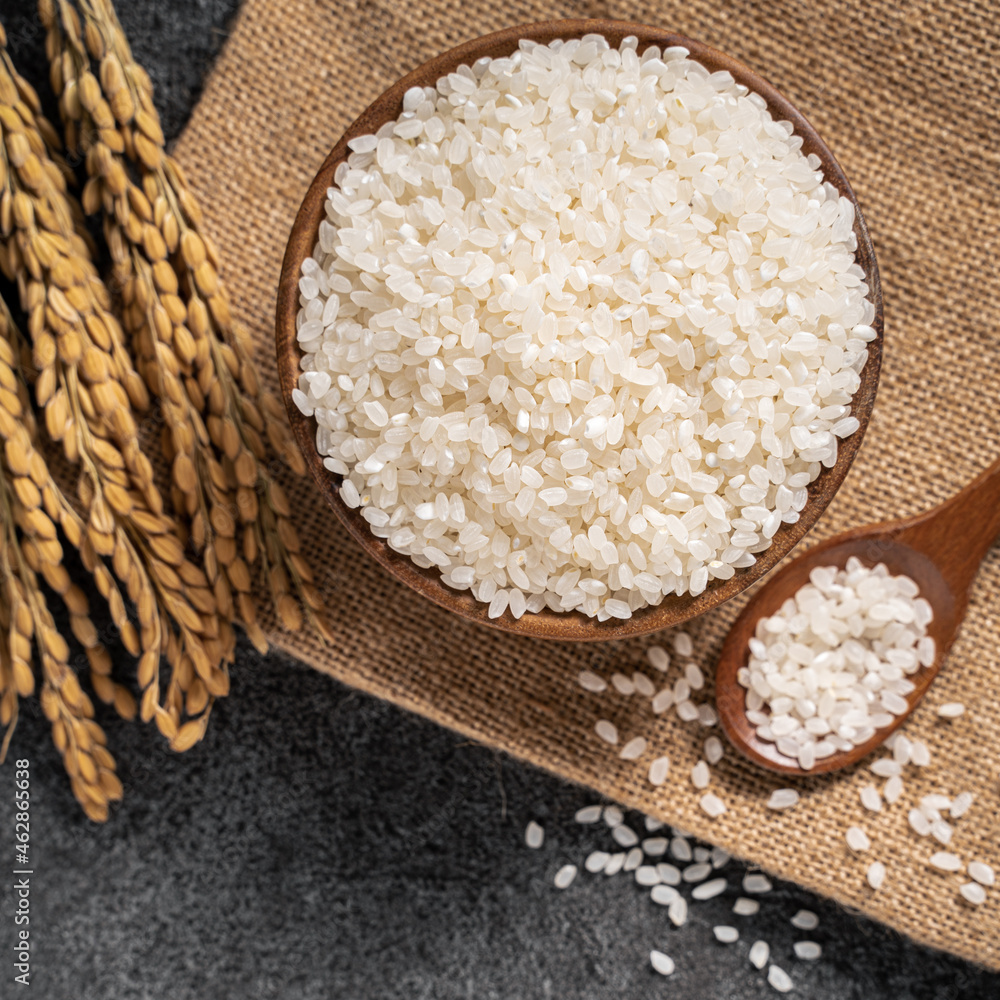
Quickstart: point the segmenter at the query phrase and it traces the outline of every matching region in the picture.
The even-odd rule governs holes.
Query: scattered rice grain
[[[671,975],[675,970],[675,963],[669,956],[664,953],[653,949],[650,953],[650,959],[653,969],[662,975],[667,976]]]
[[[870,839],[864,830],[857,826],[850,826],[846,832],[846,840],[850,849],[857,852],[867,852],[872,846]]]
[[[757,940],[751,947],[749,953],[749,961],[756,969],[762,969],[767,964],[770,954],[769,944],[761,940]]]
[[[767,803],[768,808],[774,810],[784,810],[794,807],[798,802],[800,797],[797,790],[790,788],[784,788],[773,791]]]
[[[881,861],[873,861],[868,867],[866,875],[868,883],[872,889],[878,891],[884,883],[886,875],[886,867]]]
[[[822,954],[822,948],[818,943],[810,941],[798,941],[793,944],[793,949],[796,957],[802,960],[812,961],[820,958]]]
[[[525,842],[528,848],[537,849],[541,848],[544,840],[544,829],[536,822],[532,820],[527,825],[525,832]]]
[[[776,965],[772,964],[769,968],[768,973],[768,982],[776,991],[784,993],[791,991],[793,987],[793,983],[790,977],[783,969]]]
[[[567,864],[560,868],[556,874],[554,880],[554,884],[557,889],[565,889],[572,883],[577,874],[577,867],[572,864]]]
[[[699,901],[713,898],[719,895],[725,891],[727,887],[727,881],[723,878],[716,878],[704,882],[694,887],[692,891],[692,898]]]

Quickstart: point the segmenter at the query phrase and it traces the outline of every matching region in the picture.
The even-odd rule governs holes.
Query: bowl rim
[[[595,18],[553,20],[517,25],[462,43],[421,64],[384,91],[346,129],[315,175],[296,215],[283,258],[277,298],[275,336],[279,381],[291,428],[311,474],[326,501],[350,536],[394,578],[438,605],[470,621],[505,632],[538,638],[575,641],[608,641],[646,634],[686,622],[737,596],[775,567],[816,523],[843,482],[862,442],[875,401],[881,367],[884,333],[882,293],[874,247],[858,200],[835,156],[803,114],[767,80],[735,58],[681,34],[637,22]],[[507,610],[495,620],[488,617],[486,604],[445,585],[436,570],[419,568],[409,557],[392,551],[384,540],[373,536],[359,509],[348,508],[339,497],[334,475],[325,468],[315,446],[316,420],[299,411],[291,397],[297,386],[302,353],[297,344],[298,282],[303,261],[312,254],[336,167],[348,156],[348,140],[373,131],[402,112],[402,96],[410,87],[431,85],[442,76],[485,55],[509,55],[523,38],[545,44],[559,38],[576,38],[599,33],[615,46],[628,36],[637,36],[640,53],[650,46],[681,46],[710,71],[728,70],[735,79],[763,97],[774,119],[788,121],[803,140],[802,152],[817,154],[826,180],[855,205],[856,259],[866,273],[875,314],[872,325],[878,335],[869,345],[869,354],[850,411],[859,421],[859,429],[839,442],[837,461],[808,486],[809,498],[796,523],[783,525],[752,566],[738,571],[729,581],[714,580],[701,595],[666,596],[660,604],[639,609],[629,619],[600,622],[577,611],[526,613],[517,620]]]

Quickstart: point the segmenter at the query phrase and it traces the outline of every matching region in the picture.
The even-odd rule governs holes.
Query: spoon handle
[[[982,560],[1000,534],[1000,460],[997,460],[959,493],[934,509],[901,523],[897,539],[932,558],[956,594],[964,594],[969,588]]]

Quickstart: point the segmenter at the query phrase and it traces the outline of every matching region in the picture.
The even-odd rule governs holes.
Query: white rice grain
[[[624,760],[635,760],[642,756],[645,752],[647,747],[647,739],[642,736],[636,736],[628,741],[623,747],[619,754],[620,758]]]
[[[648,773],[648,779],[651,784],[658,787],[663,785],[666,780],[669,769],[669,758],[662,756],[653,760],[650,765]]]
[[[617,728],[609,720],[601,719],[595,725],[595,731],[599,738],[610,745],[617,745],[619,738]]]
[[[666,853],[668,846],[668,842],[666,838],[662,837],[655,837],[653,838],[647,838],[642,841],[642,847],[644,854],[648,857],[658,857],[662,856]]]
[[[649,887],[656,886],[660,880],[655,866],[649,865],[641,865],[635,869],[634,875],[636,883],[642,886]]]
[[[686,867],[682,872],[682,877],[685,882],[694,883],[700,882],[708,877],[712,870],[711,865],[706,862],[697,862]]]
[[[885,880],[887,871],[885,865],[879,861],[873,861],[869,866],[866,873],[867,880],[871,888],[876,891],[881,889]]]
[[[911,809],[908,814],[908,822],[913,831],[920,836],[930,836],[932,824],[930,820],[926,817],[922,811],[918,809]]]
[[[898,774],[887,779],[882,792],[883,797],[886,803],[893,804],[899,799],[903,791],[903,783],[902,779]]]
[[[962,884],[959,891],[963,898],[972,905],[981,905],[986,899],[986,893],[982,885],[975,882]]]
[[[731,859],[731,855],[720,847],[713,847],[710,852],[710,858],[713,869],[719,869],[727,865]]]
[[[703,882],[692,889],[692,898],[699,901],[713,898],[719,895],[725,891],[727,887],[727,881],[723,878],[716,878]]]
[[[670,851],[673,857],[682,862],[691,862],[693,855],[691,844],[685,837],[679,836],[674,836],[670,842]]]
[[[867,852],[872,846],[870,839],[864,830],[857,826],[850,826],[846,832],[846,840],[850,849],[857,852]]]
[[[925,767],[930,765],[931,761],[931,757],[929,749],[926,744],[921,741],[913,741],[911,748],[911,763],[918,767]]]
[[[608,685],[600,676],[589,670],[582,670],[578,677],[578,682],[581,687],[588,691],[595,693],[600,693],[605,691]]]
[[[651,889],[650,896],[651,900],[658,905],[666,906],[670,906],[679,896],[677,889],[671,886],[663,884],[658,884]]]
[[[773,887],[769,879],[764,875],[760,873],[747,873],[744,877],[742,884],[744,892],[753,895],[757,895],[770,892]]]
[[[705,759],[709,765],[714,766],[722,759],[724,752],[723,744],[719,738],[714,736],[709,736],[704,743],[704,753]]]
[[[688,905],[683,896],[678,895],[668,906],[668,917],[674,926],[681,926],[686,923],[688,915]]]
[[[966,813],[973,803],[974,797],[972,793],[964,792],[958,795],[953,799],[949,808],[950,815],[954,819],[959,818]]]
[[[993,868],[989,865],[983,862],[977,861],[968,862],[967,869],[969,876],[977,882],[984,886],[993,886],[995,882],[995,873]]]
[[[536,822],[532,820],[527,825],[525,832],[525,842],[527,846],[532,849],[538,849],[542,847],[544,839],[544,829]]]
[[[870,770],[878,776],[888,778],[901,775],[902,771],[902,766],[890,757],[878,759],[871,764]]]
[[[948,852],[937,852],[930,857],[929,862],[931,866],[941,871],[948,872],[957,872],[961,870],[963,866],[961,859],[955,854]]]
[[[768,982],[777,992],[786,993],[793,989],[793,983],[790,977],[783,969],[776,965],[772,964],[769,968],[767,976]]]
[[[722,799],[712,793],[708,793],[699,799],[699,806],[706,814],[712,818],[716,818],[724,814],[728,810]]]
[[[882,799],[880,794],[874,786],[870,785],[866,785],[861,788],[859,793],[861,802],[864,808],[872,812],[880,812],[882,808]]]
[[[615,689],[622,695],[629,696],[635,692],[635,687],[633,681],[622,673],[617,672],[612,674],[611,678],[611,682]]]
[[[612,829],[612,836],[616,843],[620,846],[627,849],[636,846],[639,841],[638,835],[629,827],[623,824],[619,824]]]
[[[657,863],[657,869],[661,882],[667,885],[674,886],[680,885],[682,881],[682,875],[680,870],[677,866],[664,862]]]
[[[670,656],[664,648],[657,645],[646,648],[646,656],[651,666],[661,672],[665,672],[669,669],[670,663]]]
[[[609,877],[617,874],[623,869],[626,858],[625,852],[617,852],[611,856],[604,868],[604,874]]]
[[[800,797],[797,790],[790,788],[782,788],[772,792],[767,803],[768,808],[774,810],[785,810],[794,807],[798,802]]]
[[[567,864],[559,869],[554,878],[554,884],[557,889],[566,889],[573,881],[577,874],[577,867],[572,864]]]
[[[593,874],[599,873],[605,870],[611,856],[608,852],[598,850],[590,853],[585,860],[584,865],[586,871]]]
[[[818,943],[810,941],[798,941],[793,944],[793,949],[796,957],[802,960],[813,961],[819,959],[822,954],[822,948]]]
[[[708,787],[711,777],[710,770],[708,764],[702,760],[697,763],[692,769],[691,774],[691,782],[696,789],[703,790]]]
[[[636,670],[632,675],[632,682],[635,692],[643,697],[652,698],[656,695],[655,687],[651,679],[646,675]]]
[[[675,970],[675,963],[669,956],[664,953],[653,949],[650,953],[650,961],[652,966],[655,971],[664,976],[670,976]]]

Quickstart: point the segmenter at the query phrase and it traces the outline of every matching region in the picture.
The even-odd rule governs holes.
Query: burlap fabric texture
[[[272,372],[274,299],[283,248],[298,205],[319,164],[349,122],[392,81],[441,50],[501,27],[553,17],[603,16],[651,23],[700,39],[741,59],[777,85],[812,120],[851,178],[869,221],[881,265],[887,323],[885,367],[873,421],[854,470],[810,539],[878,519],[913,513],[946,498],[1000,453],[997,303],[1000,299],[1000,161],[997,113],[1000,28],[989,0],[873,0],[865,4],[831,0],[563,3],[479,0],[247,0],[177,152],[206,206],[238,312],[253,331],[264,367]],[[274,631],[276,643],[322,671],[697,834],[775,873],[839,900],[922,941],[1000,969],[1000,890],[977,909],[959,900],[959,878],[930,870],[927,859],[940,845],[909,832],[906,811],[922,794],[971,790],[976,803],[957,824],[951,850],[1000,866],[1000,698],[996,692],[1000,550],[983,565],[964,630],[936,686],[905,732],[929,744],[934,765],[908,771],[903,800],[879,814],[863,813],[858,789],[873,780],[866,767],[802,783],[803,800],[790,814],[768,811],[764,802],[779,782],[729,753],[714,771],[713,788],[728,804],[728,813],[713,822],[700,810],[688,777],[707,732],[665,716],[654,720],[644,699],[587,694],[575,682],[583,666],[605,675],[641,666],[646,640],[587,646],[515,639],[456,619],[392,581],[345,536],[309,480],[293,490],[301,532],[321,576],[337,640],[331,645]],[[646,781],[647,762],[623,762],[593,734],[599,716],[611,717],[623,734],[652,733],[654,749],[673,761],[669,783],[657,790]],[[742,603],[738,600],[691,624],[697,657],[709,676],[723,637]],[[849,854],[843,830],[860,820],[876,846],[867,858]],[[888,866],[886,885],[877,894],[867,887],[864,868],[876,856]],[[969,711],[954,723],[939,721],[934,710],[944,701],[962,701]]]

